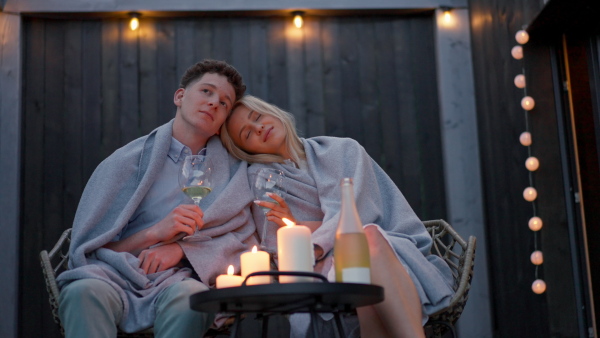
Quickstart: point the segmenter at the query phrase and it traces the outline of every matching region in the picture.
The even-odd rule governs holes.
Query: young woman
[[[266,215],[270,225],[267,231],[266,246],[276,250],[276,232],[279,226],[285,225],[280,218],[286,217],[311,228],[317,263],[314,270],[326,276],[332,276],[332,255],[341,202],[340,180],[345,177],[353,177],[356,202],[361,219],[364,223],[371,259],[371,283],[383,286],[385,290],[385,301],[375,305],[358,309],[361,337],[423,337],[423,325],[429,315],[447,306],[453,294],[451,272],[445,262],[437,256],[430,254],[431,238],[425,228],[394,183],[357,142],[349,138],[317,137],[306,139],[298,137],[292,115],[255,97],[246,95],[237,103],[221,130],[222,142],[231,154],[252,164],[248,170],[250,175],[263,167],[272,167],[284,171],[287,194],[284,199],[272,196],[280,204],[258,201],[254,203],[271,209]],[[253,212],[257,226],[261,224],[263,215],[257,207]]]

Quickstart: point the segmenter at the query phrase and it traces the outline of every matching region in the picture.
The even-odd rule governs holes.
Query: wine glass
[[[274,203],[278,204],[279,203],[267,195],[267,193],[273,193],[283,198],[285,193],[284,182],[284,174],[282,170],[267,168],[261,168],[254,176],[253,190],[255,199]],[[265,216],[262,231],[260,246],[262,250],[267,251],[265,241],[267,230],[268,221],[265,214],[271,209],[266,207],[260,206]]]
[[[182,190],[186,195],[192,199],[195,205],[199,206],[201,200],[207,196],[212,190],[212,177],[213,168],[210,160],[205,155],[190,155],[185,157],[179,177],[179,183]],[[187,239],[192,236],[185,236],[185,232],[182,238]]]

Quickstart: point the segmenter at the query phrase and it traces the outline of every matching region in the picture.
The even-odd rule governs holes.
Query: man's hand
[[[155,240],[155,243],[162,242],[168,242],[183,232],[188,235],[193,235],[196,229],[201,229],[204,224],[202,218],[204,215],[202,210],[198,206],[190,204],[183,204],[178,206],[163,219],[152,227],[150,231]]]
[[[142,251],[138,257],[140,261],[140,267],[144,270],[146,274],[150,274],[161,271],[166,270],[179,264],[184,255],[182,248],[176,243],[173,243]]]

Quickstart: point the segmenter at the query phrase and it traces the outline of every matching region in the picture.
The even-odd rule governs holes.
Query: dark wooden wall
[[[514,37],[517,31],[529,24],[543,8],[541,2],[517,0],[470,0],[473,49],[482,173],[485,199],[484,203],[488,240],[494,333],[498,337],[578,337],[587,336],[587,326],[583,332],[580,325],[582,317],[575,289],[579,278],[572,254],[574,239],[568,209],[571,205],[565,198],[573,196],[564,182],[565,153],[561,148],[561,139],[564,126],[555,94],[557,86],[562,89],[562,82],[553,77],[557,66],[552,64],[552,56],[555,52],[548,43],[533,40],[524,46],[525,56],[521,61],[512,58],[510,49],[517,44]],[[538,190],[538,199],[533,203],[525,201],[522,196],[523,190],[530,185],[529,175],[524,165],[529,150],[519,143],[519,134],[528,129],[532,134],[531,154],[540,160],[540,168],[532,174],[533,186]],[[514,87],[513,77],[524,72],[527,80],[527,94],[536,99],[536,107],[527,114],[519,105],[525,91]],[[530,261],[530,255],[536,248],[544,252],[544,264],[539,268],[537,277],[535,267]],[[534,234],[528,227],[528,220],[535,214],[543,219],[544,225],[541,231]],[[539,296],[531,291],[531,284],[538,277],[547,281],[547,291]],[[537,235],[537,248],[533,245]]]
[[[140,31],[131,32],[123,19],[81,20],[28,18],[24,21],[22,215],[21,246],[20,337],[59,336],[52,320],[38,260],[39,250],[51,248],[64,228],[70,227],[83,187],[97,164],[118,147],[170,120],[176,112],[171,98],[186,67],[203,58],[225,59],[233,64],[243,75],[251,93],[291,111],[297,118],[299,129],[304,136],[327,135],[351,137],[359,141],[392,177],[422,219],[444,218],[446,214],[437,94],[434,42],[434,21],[432,15],[416,16],[308,17],[302,30],[292,27],[289,18],[277,17],[192,18],[162,19],[142,18]]]

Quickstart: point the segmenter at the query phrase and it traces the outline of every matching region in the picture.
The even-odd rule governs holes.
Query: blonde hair
[[[283,110],[256,97],[249,95],[245,95],[234,105],[232,112],[239,106],[244,106],[249,109],[259,113],[272,116],[278,119],[282,122],[285,132],[285,145],[289,152],[292,161],[297,164],[306,158],[304,148],[295,128],[295,119],[293,115]],[[242,149],[236,145],[228,132],[227,127],[229,120],[233,114],[230,114],[226,121],[221,128],[220,137],[223,144],[231,155],[239,159],[252,163],[270,163],[274,162],[281,163],[286,159],[281,156],[273,154],[252,154]]]

